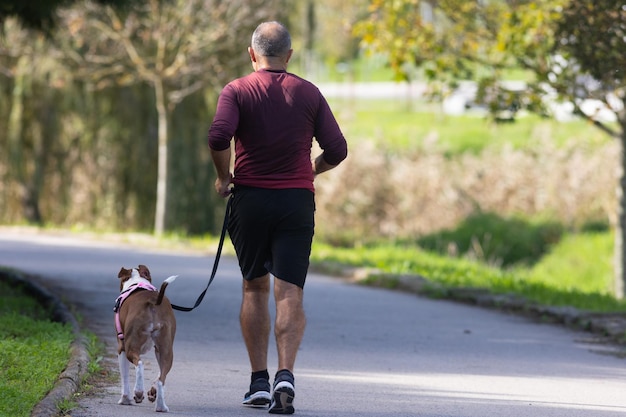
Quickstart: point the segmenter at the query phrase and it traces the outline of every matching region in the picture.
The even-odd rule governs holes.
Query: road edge
[[[461,287],[455,288],[445,287],[420,275],[398,274],[388,274],[372,268],[358,268],[340,267],[330,264],[320,263],[311,266],[311,270],[341,278],[353,284],[399,291],[429,298],[445,300],[472,305],[479,307],[523,316],[527,318],[544,322],[548,322],[591,334],[605,341],[623,348],[626,344],[626,313],[595,313],[568,306],[560,307],[537,304],[515,294],[495,294],[486,289]]]

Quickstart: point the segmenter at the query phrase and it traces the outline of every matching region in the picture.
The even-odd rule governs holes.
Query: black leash
[[[209,287],[214,279],[216,275],[226,233],[228,227],[228,223],[230,215],[233,196],[232,193],[228,200],[225,215],[219,242],[218,247],[215,258],[211,275],[207,285],[204,290],[197,299],[193,307],[183,307],[176,305],[172,304],[172,308],[175,310],[187,312],[191,311],[200,305]]]

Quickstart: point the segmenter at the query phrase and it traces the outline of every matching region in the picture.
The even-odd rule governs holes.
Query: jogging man
[[[292,54],[290,34],[283,24],[276,22],[264,22],[257,27],[252,36],[251,45],[248,49],[254,72],[227,84],[220,94],[214,119],[209,131],[208,142],[217,173],[216,190],[223,197],[228,197],[234,184],[229,233],[235,249],[243,277],[243,289],[240,324],[251,367],[251,381],[249,390],[244,397],[243,404],[251,406],[269,406],[269,412],[275,414],[294,414],[295,381],[293,376],[296,355],[304,333],[306,320],[303,305],[303,289],[307,273],[314,228],[314,177],[336,166],[348,156],[346,141],[324,97],[312,83],[287,72],[287,66]],[[273,287],[276,309],[274,332],[278,356],[278,368],[271,388],[267,360],[271,327],[269,307],[270,275],[274,276]],[[311,151],[313,137],[323,151],[312,162]],[[230,144],[233,137],[235,144],[234,173],[230,172],[231,151]]]

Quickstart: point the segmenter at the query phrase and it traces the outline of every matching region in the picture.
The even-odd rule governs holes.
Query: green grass
[[[530,277],[535,282],[541,283],[549,287],[559,288],[563,291],[577,291],[588,294],[594,294],[607,295],[611,293],[613,281],[613,233],[583,233],[579,234],[567,235],[552,250],[530,269]]]
[[[19,288],[0,281],[0,394],[0,416],[28,417],[34,407],[51,389],[69,360],[69,346],[73,339],[72,329],[68,326],[49,320],[49,313],[34,300],[22,292]]]
[[[326,62],[324,68],[326,69],[316,74],[312,74],[312,79],[316,82],[386,82],[395,79],[394,71],[387,65],[387,60],[381,56],[370,56],[359,58],[348,64],[344,62]],[[308,75],[303,72],[301,66],[290,66],[290,70],[301,76],[307,77]]]
[[[402,100],[361,100],[333,99],[329,101],[347,139],[352,145],[364,140],[371,140],[384,149],[403,153],[420,150],[426,147],[434,147],[452,156],[468,152],[477,153],[488,147],[511,146],[517,148],[538,148],[547,140],[559,146],[572,142],[585,146],[592,146],[605,143],[611,140],[608,136],[587,122],[580,120],[562,123],[532,115],[521,117],[514,123],[495,123],[485,117],[474,115],[452,116],[445,115],[432,104]]]
[[[339,248],[320,243],[315,243],[311,259],[314,264],[337,265],[373,268],[381,273],[373,275],[372,280],[380,284],[380,280],[388,281],[382,285],[393,287],[398,275],[419,275],[438,285],[436,293],[452,288],[474,288],[485,289],[496,294],[510,293],[519,295],[532,302],[548,306],[570,306],[589,311],[606,312],[626,312],[626,302],[617,300],[609,294],[612,280],[611,260],[612,252],[612,239],[610,233],[586,233],[567,236],[560,242],[553,246],[549,253],[532,266],[502,269],[464,258],[453,258],[426,251],[416,245],[383,244],[353,248]]]
[[[316,82],[385,82],[398,79],[398,76],[389,65],[387,57],[382,54],[364,54],[355,59],[348,64],[344,62],[324,62],[324,70],[312,75]],[[532,72],[521,69],[506,69],[502,75],[502,80],[511,80],[515,81],[522,80],[529,81],[534,78]],[[290,66],[290,70],[299,75],[306,77],[300,62],[294,66]]]

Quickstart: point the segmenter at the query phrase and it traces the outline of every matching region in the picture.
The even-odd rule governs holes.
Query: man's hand
[[[229,187],[232,182],[233,174],[232,176],[232,172],[227,180],[218,177],[215,182],[215,188],[217,192],[220,196],[225,198],[229,196],[231,193],[231,188]]]
[[[216,170],[217,176],[215,183],[215,189],[220,196],[225,198],[229,196],[231,192],[229,185],[232,183],[233,175],[230,171],[230,164],[231,152],[230,148],[219,151],[211,149],[211,156]]]
[[[336,167],[336,165],[332,165],[327,163],[324,159],[323,153],[319,155],[312,161],[312,168],[314,177],[322,173],[332,169]]]

